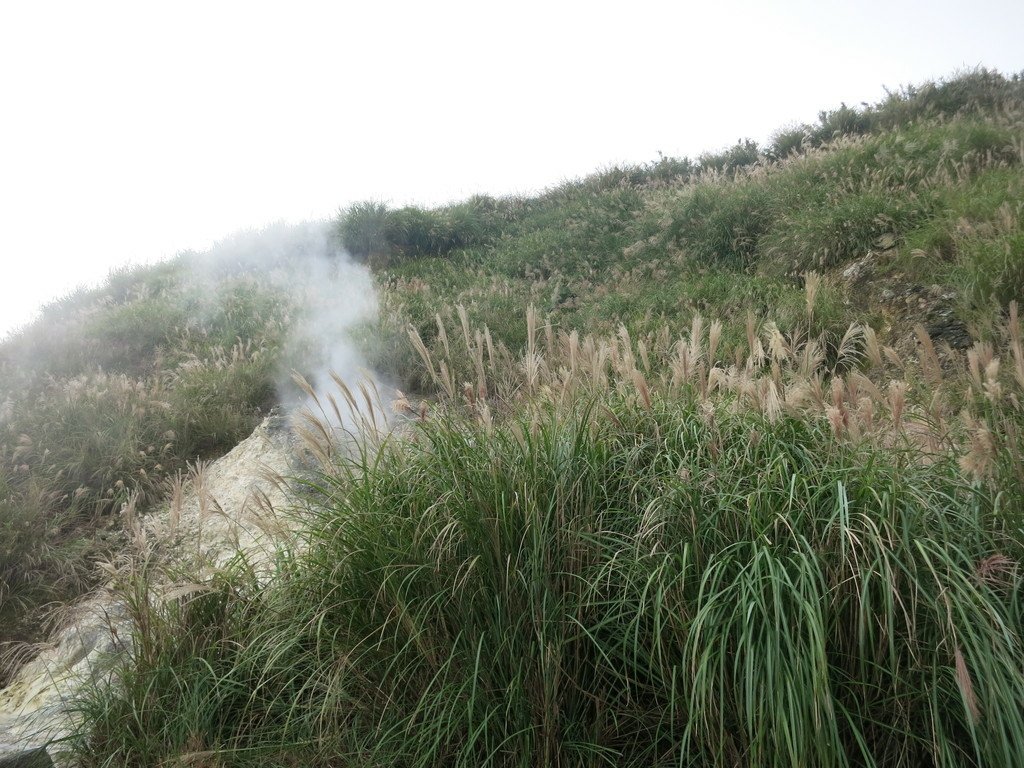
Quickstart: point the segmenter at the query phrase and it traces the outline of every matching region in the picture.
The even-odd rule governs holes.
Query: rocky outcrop
[[[180,495],[141,519],[128,521],[135,537],[160,543],[154,550],[162,559],[205,562],[215,569],[241,550],[258,562],[270,558],[287,527],[277,515],[286,502],[282,478],[290,471],[292,453],[287,432],[267,420],[226,456],[208,465],[198,467]],[[76,604],[35,658],[23,667],[8,687],[0,691],[0,766],[41,766],[62,763],[60,742],[73,725],[68,705],[85,687],[104,684],[110,674],[111,664],[123,651],[130,633],[126,611],[113,589],[103,588]]]
[[[894,249],[870,253],[838,270],[838,276],[850,295],[866,309],[880,314],[890,326],[886,331],[891,343],[902,353],[913,354],[918,343],[914,328],[921,324],[936,347],[962,350],[971,347],[974,341],[968,327],[958,312],[958,293],[954,290],[937,285],[925,285],[915,281],[906,273],[892,270],[890,263],[898,256]]]

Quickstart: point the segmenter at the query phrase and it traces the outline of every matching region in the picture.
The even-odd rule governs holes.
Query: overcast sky
[[[81,284],[95,284],[116,266],[157,260],[272,221],[329,217],[349,202],[367,198],[433,204],[478,193],[530,192],[614,163],[652,161],[658,155],[695,155],[747,137],[762,141],[783,124],[814,120],[819,109],[881,99],[884,88],[941,77],[963,67],[984,66],[1010,73],[1024,70],[1024,2],[1007,0],[903,2],[899,0],[667,3],[631,2],[333,2],[40,2],[0,4],[0,333],[27,321],[40,304]]]

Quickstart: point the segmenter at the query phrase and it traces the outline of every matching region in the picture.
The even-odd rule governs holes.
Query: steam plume
[[[357,333],[366,331],[376,317],[378,305],[373,279],[368,268],[351,260],[332,238],[328,222],[307,222],[294,225],[279,223],[261,229],[238,233],[216,244],[207,252],[193,256],[190,263],[193,274],[209,289],[201,302],[211,307],[225,300],[225,286],[236,284],[238,279],[251,280],[263,290],[268,290],[288,304],[287,330],[277,380],[279,398],[286,409],[293,413],[312,404],[308,395],[293,382],[292,373],[298,371],[320,395],[336,387],[332,374],[354,391],[367,378],[379,389],[380,383],[368,369],[354,339]],[[334,424],[338,427],[353,428],[353,422]]]

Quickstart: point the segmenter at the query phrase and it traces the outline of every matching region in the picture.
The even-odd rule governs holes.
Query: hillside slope
[[[290,406],[305,396],[289,379],[292,368],[324,379],[328,368],[355,371],[360,361],[348,335],[376,311],[371,273],[347,260],[329,239],[323,223],[293,226],[273,225],[260,232],[239,233],[202,254],[184,254],[163,264],[115,272],[99,289],[79,291],[43,309],[41,320],[6,339],[0,347],[0,641],[37,638],[42,606],[70,598],[96,583],[95,560],[109,558],[125,541],[119,511],[128,502],[142,510],[163,498],[180,474],[197,461],[221,456],[250,434],[275,404]]]
[[[97,583],[96,563],[128,549],[123,510],[154,506],[195,461],[229,451],[277,404],[286,406],[314,469],[293,500],[303,508],[305,556],[284,558],[271,587],[255,581],[244,559],[195,580],[217,586],[166,604],[130,628],[137,650],[119,664],[116,686],[87,691],[74,747],[86,766],[208,761],[218,765],[792,765],[812,754],[819,765],[1009,765],[1024,748],[1024,568],[1024,344],[1016,302],[1024,297],[1024,79],[980,70],[897,92],[870,108],[823,111],[817,124],[782,130],[767,148],[744,140],[720,152],[604,171],[528,198],[476,198],[430,210],[364,202],[342,211],[334,222],[244,234],[206,253],[116,274],[102,287],[65,298],[0,347],[0,621],[6,641],[40,638],[46,604],[71,600]],[[375,395],[355,382],[360,368],[401,392],[384,398],[406,430],[368,422],[352,459],[336,443],[359,419],[344,412]],[[140,577],[122,588],[149,602],[160,581]],[[26,655],[10,653],[8,675]]]
[[[921,321],[941,340],[963,349],[975,338],[990,338],[992,317],[1024,291],[1024,116],[1024,84],[979,71],[941,85],[907,90],[870,109],[822,112],[821,124],[782,131],[771,147],[760,148],[748,141],[695,161],[664,158],[648,166],[610,169],[529,199],[480,197],[437,210],[393,209],[372,202],[352,206],[338,221],[338,233],[348,250],[378,268],[395,330],[411,321],[429,344],[436,334],[434,313],[455,322],[457,304],[515,350],[523,343],[522,308],[533,303],[555,327],[598,333],[613,332],[623,323],[637,336],[666,326],[679,333],[698,313],[741,329],[748,315],[772,319],[785,334],[797,329],[835,344],[851,322],[866,322],[891,343],[908,337]],[[415,380],[415,362],[383,347],[374,361],[401,381]],[[804,275],[812,271],[824,275],[811,324],[805,327]]]

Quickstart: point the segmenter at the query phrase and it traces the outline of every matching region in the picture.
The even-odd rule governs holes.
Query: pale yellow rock
[[[206,562],[211,570],[223,564],[241,548],[255,563],[267,564],[288,531],[286,523],[277,513],[287,505],[282,480],[289,472],[292,454],[286,432],[274,429],[267,420],[226,456],[201,469],[187,486],[176,509],[169,501],[136,522],[137,545],[156,543],[163,559]],[[0,757],[35,746],[46,745],[56,764],[61,765],[59,741],[73,725],[66,705],[87,686],[102,683],[109,673],[110,661],[121,651],[129,634],[124,607],[109,588],[101,588],[71,608],[66,619],[33,660],[24,666],[10,685],[0,692]],[[167,584],[167,595],[175,595],[178,585]]]

